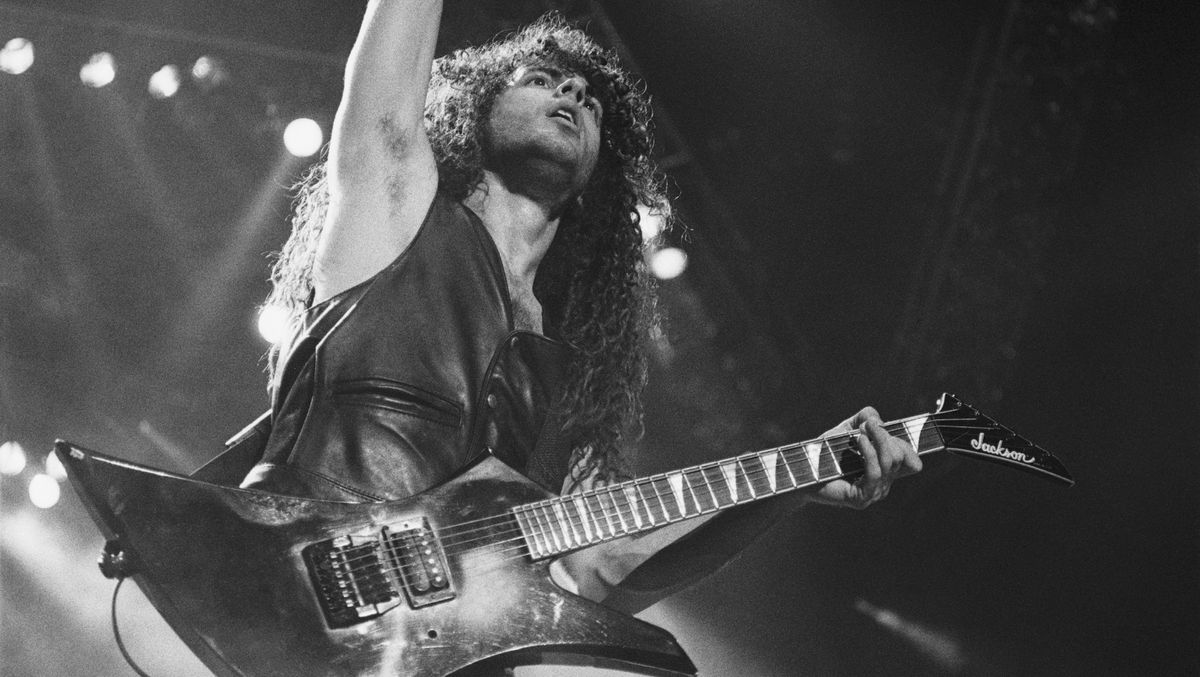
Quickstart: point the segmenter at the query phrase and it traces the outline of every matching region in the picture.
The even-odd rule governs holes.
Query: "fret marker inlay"
[[[904,421],[904,426],[908,435],[911,444],[914,450],[920,453],[920,439],[923,428],[928,418],[927,416],[921,416],[910,420]]]
[[[766,477],[771,491],[775,492],[777,488],[776,468],[778,456],[778,451],[771,451],[760,455],[760,459],[766,471]]]
[[[821,442],[813,442],[805,445],[805,451],[811,468],[812,474],[815,479],[820,479],[820,475],[819,468],[820,464]]]
[[[736,461],[732,463],[723,463],[719,466],[725,479],[730,497],[733,502],[737,502],[736,463]]]

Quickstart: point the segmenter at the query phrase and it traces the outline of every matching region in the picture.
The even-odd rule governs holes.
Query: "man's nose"
[[[576,101],[581,103],[584,99],[586,95],[587,84],[580,76],[570,76],[563,79],[557,89],[560,96],[565,96],[574,97]]]

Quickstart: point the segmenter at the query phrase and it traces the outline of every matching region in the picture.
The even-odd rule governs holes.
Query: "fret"
[[[713,494],[717,508],[724,508],[734,503],[735,499],[730,491],[724,470],[720,464],[705,465],[702,470],[710,490]]]
[[[838,459],[838,454],[835,454],[827,438],[822,438],[828,453],[821,456],[817,472],[817,479],[827,479],[833,477],[839,477],[843,474]]]
[[[637,497],[642,499],[637,502],[638,508],[641,508],[646,517],[646,521],[650,526],[655,527],[659,525],[659,520],[654,517],[654,507],[650,503],[650,499],[646,497],[646,489],[642,486],[646,484],[646,480],[639,480],[634,482],[634,487],[637,491]],[[654,489],[653,485],[650,489]]]
[[[903,421],[902,423],[912,446],[919,454],[922,451],[921,444],[922,433],[929,416],[919,416],[914,418]]]
[[[648,521],[643,519],[642,514],[638,509],[642,502],[639,496],[640,492],[635,483],[631,482],[625,486],[624,490],[635,524],[636,529],[640,531]]]
[[[580,509],[579,497],[576,495],[561,500],[567,513],[571,523],[572,529],[576,536],[577,545],[585,545],[591,543],[591,530],[586,518],[586,511]]]
[[[591,515],[596,527],[596,532],[600,538],[604,538],[616,535],[610,518],[608,514],[605,510],[597,492],[589,492],[582,495],[587,506],[589,514]],[[605,526],[607,526],[607,536],[605,532]],[[600,521],[600,517],[603,517],[603,522]]]
[[[583,501],[582,496],[576,495],[570,500],[579,516],[579,521],[584,534],[584,543],[589,544],[593,542],[592,528],[587,519],[588,515],[587,507]]]
[[[625,516],[628,507],[627,496],[622,488],[618,487],[613,488],[609,487],[604,491],[608,496],[614,506],[617,517],[621,525],[622,532],[626,534],[631,532],[630,526],[626,521]],[[618,504],[617,497],[624,499],[623,506]]]
[[[678,483],[677,497],[682,515],[690,517],[700,513],[701,509],[694,490],[687,476],[686,472],[682,470],[671,474],[667,477],[671,482],[674,489]],[[688,496],[691,500],[692,510],[688,510],[687,503]],[[684,490],[686,486],[686,493]]]
[[[528,522],[528,517],[525,513],[523,506],[519,506],[513,510],[515,516],[531,554],[535,558],[541,557],[544,553],[540,547],[533,529]]]
[[[762,452],[758,454],[759,461],[765,470],[766,479],[769,485],[769,489],[771,493],[777,493],[777,467],[778,451],[773,450]]]
[[[759,454],[748,454],[741,459],[741,466],[745,473],[747,483],[753,498],[774,495],[774,483],[767,470]]]
[[[825,439],[813,442],[808,442],[804,444],[804,450],[807,458],[812,480],[820,480],[820,475],[819,471],[822,447],[822,442],[828,443]],[[806,483],[810,479],[806,477]]]
[[[727,490],[732,503],[737,503],[738,499],[738,489],[736,479],[737,467],[736,469],[736,459],[732,462],[725,462],[719,463],[720,470],[725,480]]]
[[[545,524],[539,520],[536,510],[531,507],[525,511],[527,519],[534,529],[538,543],[540,555],[544,556],[553,553],[553,545],[546,531]]]
[[[751,480],[750,474],[746,470],[741,457],[735,459],[735,466],[738,472],[738,476],[743,482],[749,495],[750,500],[757,498],[757,492]]]
[[[679,520],[681,516],[678,511],[678,508],[673,501],[673,491],[670,485],[669,480],[665,477],[651,478],[650,483],[654,490],[660,508],[664,517],[664,522],[668,523]],[[671,509],[672,505],[676,507],[674,515]]]
[[[784,468],[786,469],[788,477],[791,483],[793,489],[802,485],[797,480],[790,463],[788,459],[788,453],[786,450],[781,453],[780,457]]]
[[[543,504],[534,510],[535,512],[546,525],[546,531],[550,536],[550,538],[553,542],[553,548],[557,551],[562,551],[566,549],[555,528],[556,524],[550,512],[550,508],[548,504]]]
[[[564,504],[560,501],[552,501],[550,505],[562,531],[563,540],[566,544],[568,549],[574,547],[578,544],[577,535],[573,535],[575,531],[573,525],[570,524],[569,516],[566,514]]]
[[[711,486],[708,482],[703,473],[699,468],[690,468],[684,474],[689,488],[692,492],[692,496],[693,500],[697,506],[699,512],[703,513],[717,509],[717,502]],[[693,489],[698,482],[702,483],[705,488],[698,493]]]

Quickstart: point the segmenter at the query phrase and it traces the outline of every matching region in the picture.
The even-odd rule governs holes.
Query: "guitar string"
[[[717,468],[731,460],[748,459],[773,452],[786,453],[817,443],[830,441],[834,444],[846,442],[847,446],[836,451],[845,451],[850,447],[849,440],[861,434],[856,430],[803,442],[791,443],[774,448],[739,455],[733,459],[722,459],[690,467],[685,470],[694,472]],[[484,523],[507,515],[491,516],[449,525],[439,530],[440,537],[446,538],[488,528],[487,526],[474,526],[464,532],[463,527]],[[617,490],[623,485],[646,484],[656,480],[665,479],[669,473],[658,474],[583,492],[572,496],[587,496]],[[914,416],[906,419],[885,423],[885,427],[896,428],[887,432],[905,432],[904,424],[922,416]],[[552,503],[568,497],[562,496],[532,502],[524,505],[536,505],[543,502]],[[944,419],[948,421],[966,421],[972,419]],[[670,472],[683,472],[679,470]]]
[[[632,517],[636,511],[621,488],[643,488],[648,484],[654,491],[653,496],[659,500],[661,509],[662,498],[653,482],[667,478],[668,472],[659,474],[566,496],[535,501],[518,507],[536,506],[547,509],[567,498],[575,509],[574,499],[593,498],[599,503],[604,514]],[[799,454],[788,453],[818,442],[829,442],[829,450],[822,449],[821,454],[842,453],[854,447],[850,442],[859,435],[859,431],[849,431],[827,437],[744,454],[735,458],[735,464],[741,467],[740,461],[772,452],[783,453],[788,464],[798,461]],[[443,548],[458,546],[471,542],[470,538],[463,540],[464,536],[490,530],[494,525],[513,518],[512,511],[443,527],[435,533],[443,544]],[[687,468],[690,472],[718,469],[721,465],[728,464],[730,459],[723,459]],[[747,471],[742,467],[739,474],[749,482],[761,479],[767,475],[765,466],[760,470]],[[577,525],[582,530],[582,516],[578,519],[568,513],[564,513],[569,526]],[[904,425],[909,419],[902,419],[884,425],[896,428],[895,432],[904,431]],[[608,493],[614,512],[610,513],[599,496],[602,492]],[[650,507],[650,499],[640,494],[642,504]],[[706,486],[712,482],[705,477]],[[468,525],[474,525],[469,529],[462,529]],[[913,421],[921,416],[913,416]],[[614,500],[619,495],[622,500]],[[802,460],[808,460],[806,454]],[[669,514],[660,509],[660,513]]]
[[[457,541],[448,536],[441,538],[441,550],[455,554],[467,552],[472,548],[466,546],[476,543],[482,543],[486,546],[502,545],[507,541],[496,538],[507,533],[519,534],[509,540],[524,541],[525,537],[514,513],[504,513],[483,519],[492,523],[486,528],[476,528],[469,531],[455,533]],[[641,502],[641,514],[647,515],[643,527],[636,527],[631,531],[627,526],[623,528],[623,533],[618,534],[612,529],[607,537],[598,518],[593,517],[592,523],[596,525],[600,540],[608,540],[634,534],[668,524],[688,519],[758,499],[755,495],[748,496],[749,500],[739,500],[720,508],[713,507],[706,510],[693,498],[693,505],[702,508],[701,512],[685,515],[677,511],[680,517],[673,517],[667,509],[660,493],[655,490],[653,495],[659,500],[660,505],[657,514],[665,515],[666,519],[653,522],[648,518],[656,513],[649,499],[645,497]],[[559,533],[552,528],[542,530],[542,541],[555,550],[554,554],[595,544],[594,542],[584,542],[587,531],[583,527],[586,515],[580,514],[578,519],[569,512],[563,511],[563,520],[552,514],[544,514],[547,519],[554,518],[561,531],[565,529],[572,533],[564,534],[561,540],[555,538]],[[609,511],[602,501],[598,501],[607,525],[615,515],[617,523],[627,515],[626,525],[637,522],[634,515],[639,513],[637,503],[612,500],[613,511]],[[372,560],[370,567],[379,560],[374,547],[375,543],[357,546],[367,550],[363,555],[345,558],[344,563],[353,567],[354,563],[366,560]],[[838,475],[824,479],[818,479],[793,487],[787,487],[782,491],[776,490],[769,495],[773,495],[838,478]],[[766,476],[765,465],[761,471],[743,472],[748,482]],[[488,531],[485,536],[478,538],[462,538],[466,533]],[[504,526],[506,531],[496,534],[494,528]],[[835,451],[843,452],[849,449],[849,444]],[[959,429],[959,426],[942,426],[951,429]],[[564,542],[568,545],[565,549],[560,543]],[[594,511],[589,510],[588,515],[594,515]],[[641,483],[649,483],[648,478]],[[937,450],[931,449],[924,453]]]
[[[656,523],[648,518],[656,513],[648,499],[642,499],[643,512],[649,517],[643,521],[644,527],[636,527],[631,532],[626,525],[620,534],[610,527],[608,536],[604,532],[604,525],[612,525],[621,522],[621,518],[630,517],[623,522],[627,525],[636,521],[633,516],[637,513],[637,507],[625,502],[623,506],[616,501],[611,501],[615,512],[611,513],[602,501],[597,500],[601,509],[601,515],[605,517],[603,525],[590,508],[587,514],[591,516],[596,529],[584,529],[587,515],[580,513],[579,520],[564,510],[565,524],[559,519],[559,526],[571,534],[564,533],[561,541],[553,537],[558,534],[544,528],[541,536],[542,542],[555,551],[543,556],[548,556],[586,547],[602,541],[609,540],[650,530],[668,524],[675,523],[759,499],[760,495],[750,494],[747,500],[736,500],[730,504],[719,508],[715,507],[705,509],[695,497],[694,490],[689,482],[689,488],[693,494],[693,505],[701,510],[694,514],[686,514],[681,511],[676,511],[679,516],[673,516],[666,507],[667,503],[653,485],[655,497],[659,500],[659,513],[666,518]],[[527,539],[513,513],[506,513],[475,521],[493,521],[496,527],[504,526],[498,533],[491,525],[485,529],[489,532],[484,538],[460,540],[442,539],[442,551],[448,554],[460,555],[474,549],[502,546],[509,542],[515,542],[514,546],[500,551],[501,553],[511,550],[524,550],[527,546]],[[360,556],[345,559],[351,573],[358,573],[369,567],[374,567],[379,557],[370,544],[361,546],[371,550]],[[818,479],[795,486],[769,492],[771,496],[806,487],[843,476],[839,475],[824,479]],[[767,474],[765,465],[761,471],[741,472],[749,484],[754,479],[762,480]],[[848,441],[857,436],[856,432],[839,434],[839,438],[844,436],[846,444],[832,453],[847,451],[851,446]],[[405,568],[418,566],[401,564],[397,566],[381,567],[381,571],[393,571],[405,573]],[[948,419],[936,422],[943,428],[950,430],[972,430],[968,427],[943,425]],[[586,541],[588,531],[594,531],[597,535],[593,541]],[[373,561],[363,566],[356,566],[353,562],[362,562],[369,559]],[[483,546],[462,547],[485,541]],[[783,450],[792,445],[779,448],[786,456],[787,452]],[[470,531],[454,534],[460,537]],[[644,478],[642,483],[649,483],[650,478]],[[921,453],[929,453],[938,449],[931,449]],[[484,529],[476,528],[471,530],[477,532]],[[516,557],[526,557],[523,552]],[[562,547],[561,542],[565,542],[567,547]],[[658,475],[651,478],[662,479]],[[766,450],[758,454],[775,450]],[[531,534],[535,539],[538,534]],[[511,538],[506,536],[513,534]]]
[[[488,547],[495,547],[511,542],[515,545],[497,549],[495,554],[501,558],[477,562],[473,565],[464,565],[460,567],[461,574],[476,573],[502,565],[509,561],[527,558],[530,554],[524,537],[515,521],[511,520],[506,529],[497,535],[516,534],[514,537],[490,542]],[[378,584],[369,586],[368,591],[383,589],[393,594],[395,590],[388,580],[384,579]],[[405,565],[378,568],[379,573],[398,573],[406,576]],[[594,544],[580,544],[569,547],[564,551],[551,554],[565,554],[565,552],[581,549]],[[708,512],[715,512],[721,509],[713,509],[689,517],[697,517]],[[820,482],[815,481],[795,488],[799,489]],[[480,548],[476,547],[463,550],[457,554]],[[939,449],[935,448],[921,453],[931,453]],[[734,504],[739,504],[751,501],[739,501]],[[547,555],[538,558],[543,559],[551,555]],[[968,428],[960,428],[964,430],[971,430]]]
[[[496,545],[504,542],[495,540],[494,528],[509,523],[520,531],[520,526],[517,522],[515,513],[508,512],[450,526],[449,529],[442,529],[440,538],[435,531],[443,551],[452,551],[465,552],[471,549],[462,547],[473,543],[486,541],[485,545]],[[598,518],[591,521],[596,524],[602,540],[630,535],[689,518],[700,516],[703,512],[676,518],[665,508],[666,504],[653,481],[665,478],[666,474],[661,474],[635,480],[634,483],[643,486],[649,484],[653,492],[639,493],[641,508],[640,514],[648,516],[643,522],[647,526],[635,527],[632,532],[626,527],[623,534],[616,535],[614,530],[610,536],[604,536]],[[567,543],[567,548],[563,548],[554,537],[559,534],[552,528],[543,530],[543,541],[556,550],[563,551],[593,544],[582,542],[587,530],[583,528],[586,516],[581,513],[577,518],[564,508],[562,520],[554,513],[543,513],[546,519],[555,521],[559,527],[570,530],[575,537],[564,534],[562,541]],[[636,524],[637,502],[621,501],[612,500],[614,495],[610,492],[610,502],[613,506],[613,511],[610,511],[598,497],[599,492],[606,491],[619,485],[613,487],[590,491],[571,496],[571,498],[580,498],[590,495],[596,498],[601,508],[601,515],[608,517],[606,524],[615,516],[618,521],[625,517],[630,518],[625,520],[626,524]],[[766,450],[745,455],[747,457],[772,451],[779,451],[785,455],[785,463],[800,461],[807,461],[807,457],[795,454],[789,459],[788,451],[813,443],[807,442],[793,445],[786,445],[775,450]],[[837,436],[845,439],[839,441],[837,448],[831,444],[832,453],[841,453],[853,448],[849,441],[859,434],[855,431],[850,433],[842,433]],[[763,483],[767,473],[766,468],[760,462],[761,470],[746,471],[743,467],[741,474],[750,485],[755,479]],[[376,555],[371,542],[357,547],[369,549],[364,555],[347,558],[344,562],[348,565],[363,559],[375,559]],[[797,488],[802,488],[825,481],[836,479],[842,475],[822,479],[818,479],[793,487],[786,487],[783,491],[777,490],[770,492],[770,496]],[[453,528],[472,523],[479,524],[485,522],[491,523],[485,526],[477,526],[467,530],[453,530]],[[651,495],[658,500],[660,509],[656,513],[650,500],[646,495]],[[747,502],[739,500],[720,508],[710,508],[708,512],[723,509]],[[667,519],[654,522],[649,518],[656,514],[664,515]],[[484,536],[477,538],[462,538],[467,535],[481,532],[487,532]],[[695,466],[701,468],[708,466],[715,467],[728,460]],[[948,429],[960,429],[959,426],[943,426]],[[693,498],[693,504],[700,508],[700,503]],[[554,503],[559,499],[548,499],[546,503]],[[749,500],[757,500],[757,496],[752,494]],[[525,506],[536,505],[541,502],[534,502]],[[513,540],[524,540],[523,535]],[[589,507],[588,514],[595,514]],[[822,455],[831,452],[822,450]],[[695,493],[689,481],[689,488]],[[851,472],[859,472],[858,468]],[[727,489],[725,495],[730,495]],[[625,498],[623,491],[620,495]],[[550,506],[541,506],[548,509]],[[569,502],[574,506],[574,501]],[[966,430],[970,428],[960,428]]]
[[[599,495],[605,492],[619,515],[625,515],[625,509],[629,510],[629,515],[634,514],[634,509],[629,508],[630,503],[621,486],[632,488],[650,485],[650,489],[655,489],[654,481],[666,479],[668,473],[661,473],[645,478],[639,478],[628,483],[621,483],[562,497],[550,498],[521,505],[521,507],[536,507],[550,509],[553,503],[559,503],[568,497],[573,508],[575,498],[587,499],[592,498],[601,505],[601,510],[608,511]],[[469,534],[485,532],[497,523],[510,519],[512,512],[496,515],[489,515],[480,519],[457,523],[438,529],[435,535],[447,545],[458,545],[469,543],[470,539],[462,540]],[[818,441],[810,441],[784,445],[774,449],[768,449],[740,456],[736,459],[744,459],[774,452],[784,454],[786,463],[796,462],[799,455],[789,453]],[[854,447],[850,443],[851,439],[858,436],[857,430],[825,438],[834,443],[828,446],[836,455]],[[728,460],[724,459],[688,468],[688,472],[702,472],[706,469],[717,469],[722,465],[727,465]],[[767,474],[766,467],[762,467],[761,471],[742,471],[742,476],[749,480],[762,480]],[[902,421],[893,421],[896,432],[902,431]],[[571,524],[583,522],[573,516],[565,515]],[[649,498],[642,497],[642,503],[649,504]],[[712,484],[708,478],[704,477],[706,486]],[[689,482],[689,488],[695,493],[695,489]],[[830,451],[822,449],[822,456]],[[620,497],[623,501],[617,501],[616,497]],[[806,455],[799,459],[806,460]],[[658,491],[653,495],[658,498]]]
[[[527,558],[530,554],[519,527],[513,519],[508,526],[497,535],[515,534],[515,537],[494,541],[487,545],[491,547],[502,546],[507,543],[514,543],[507,547],[497,547],[493,554],[498,556],[498,559],[491,559],[460,566],[460,573],[465,574],[470,573],[474,574],[501,566],[508,562]],[[382,573],[392,573],[407,574],[405,565],[381,567],[377,570]],[[561,552],[551,553],[556,555],[584,548],[595,544],[583,544],[572,546]],[[371,586],[374,590],[382,589],[394,591],[389,581],[383,580],[380,585]],[[690,518],[726,509],[722,508],[705,511],[687,518]],[[817,480],[794,488],[799,489],[821,482]],[[482,549],[480,546],[459,551],[460,555],[471,550]],[[751,502],[755,499],[744,501],[737,501],[734,505]],[[936,448],[921,453],[927,454],[940,450]],[[543,560],[548,555],[537,558]]]

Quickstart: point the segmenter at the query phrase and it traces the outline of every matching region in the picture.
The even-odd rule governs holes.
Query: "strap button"
[[[489,408],[495,409],[498,404],[498,400],[497,396],[493,393],[489,393],[486,398],[486,402]]]

